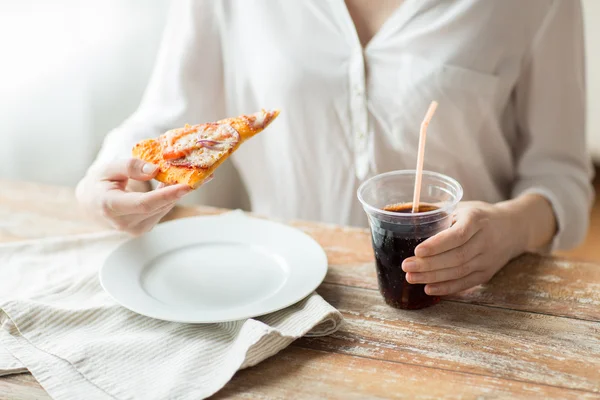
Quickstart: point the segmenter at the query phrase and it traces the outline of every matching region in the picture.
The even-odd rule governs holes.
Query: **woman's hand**
[[[415,249],[415,256],[405,260],[402,265],[408,282],[426,284],[425,292],[430,295],[448,295],[488,282],[498,271],[512,259],[526,251],[533,251],[549,243],[556,231],[556,221],[550,204],[540,195],[525,195],[523,197],[494,205],[481,202],[462,202],[453,216],[453,226],[426,240]]]
[[[157,174],[158,168],[154,165],[134,158],[127,160],[119,160],[90,170],[77,186],[76,194],[78,200],[88,211],[113,227],[134,234],[140,234],[151,230],[155,224],[173,208],[176,202],[192,190],[186,185],[161,186],[155,190],[149,192],[150,186],[147,182]]]

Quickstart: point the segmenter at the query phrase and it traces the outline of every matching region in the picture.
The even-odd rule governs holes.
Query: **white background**
[[[0,0],[0,179],[23,180],[66,185],[75,185],[94,158],[105,134],[120,123],[135,110],[149,78],[164,25],[169,0]],[[247,208],[247,197],[232,166],[224,163],[216,174],[219,178],[185,198],[188,203],[199,203],[230,208],[241,207]]]
[[[106,132],[117,125],[136,108],[150,73],[163,27],[169,0],[105,0],[101,1],[55,0],[0,0],[0,179],[23,180],[69,185],[75,184],[93,159]],[[588,99],[588,140],[591,152],[600,163],[600,0],[584,0],[586,31]],[[229,207],[244,205],[244,193],[240,190],[237,175],[230,165],[219,168],[217,179],[198,192],[194,201]]]

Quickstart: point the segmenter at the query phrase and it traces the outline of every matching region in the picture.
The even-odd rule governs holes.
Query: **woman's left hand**
[[[406,278],[409,283],[426,284],[425,292],[430,295],[448,295],[488,282],[508,261],[524,252],[527,245],[527,238],[518,215],[508,207],[479,202],[462,202],[453,216],[453,225],[423,242],[415,250],[415,257],[410,257],[403,262],[402,267],[406,273]]]

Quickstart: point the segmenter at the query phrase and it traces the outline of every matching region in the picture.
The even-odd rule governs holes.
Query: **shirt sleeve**
[[[171,2],[165,29],[151,77],[138,109],[118,127],[107,134],[94,165],[120,158],[131,158],[131,148],[140,140],[155,137],[167,130],[189,123],[216,120],[224,117],[224,92],[222,59],[216,2],[212,0],[181,0]]]
[[[517,179],[513,187],[513,197],[528,193],[536,193],[545,197],[552,205],[558,224],[558,229],[550,250],[568,249],[576,246],[584,240],[589,223],[589,212],[594,193],[590,182],[593,174],[591,162],[586,149],[585,124],[585,78],[583,28],[581,5],[578,0],[566,1],[557,0],[553,3],[537,33],[524,63],[522,72],[515,91],[515,103],[520,138],[516,153]]]

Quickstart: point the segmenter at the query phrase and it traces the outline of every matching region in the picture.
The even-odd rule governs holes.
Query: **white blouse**
[[[560,225],[553,247],[566,249],[582,241],[586,233],[592,193],[590,179],[592,172],[585,144],[585,88],[581,6],[577,0],[489,0],[405,0],[363,50],[344,0],[275,1],[271,0],[201,0],[197,1],[174,1],[153,75],[138,111],[108,135],[97,162],[129,155],[133,143],[187,123],[199,123],[267,108],[281,108],[281,116],[263,133],[250,141],[231,157],[246,186],[254,212],[289,219],[296,218],[362,226],[367,222],[355,195],[358,185],[369,176],[392,170],[414,168],[420,123],[432,99],[440,103],[428,131],[425,168],[455,177],[465,188],[464,200],[501,201],[528,192],[538,192],[550,200]]]

